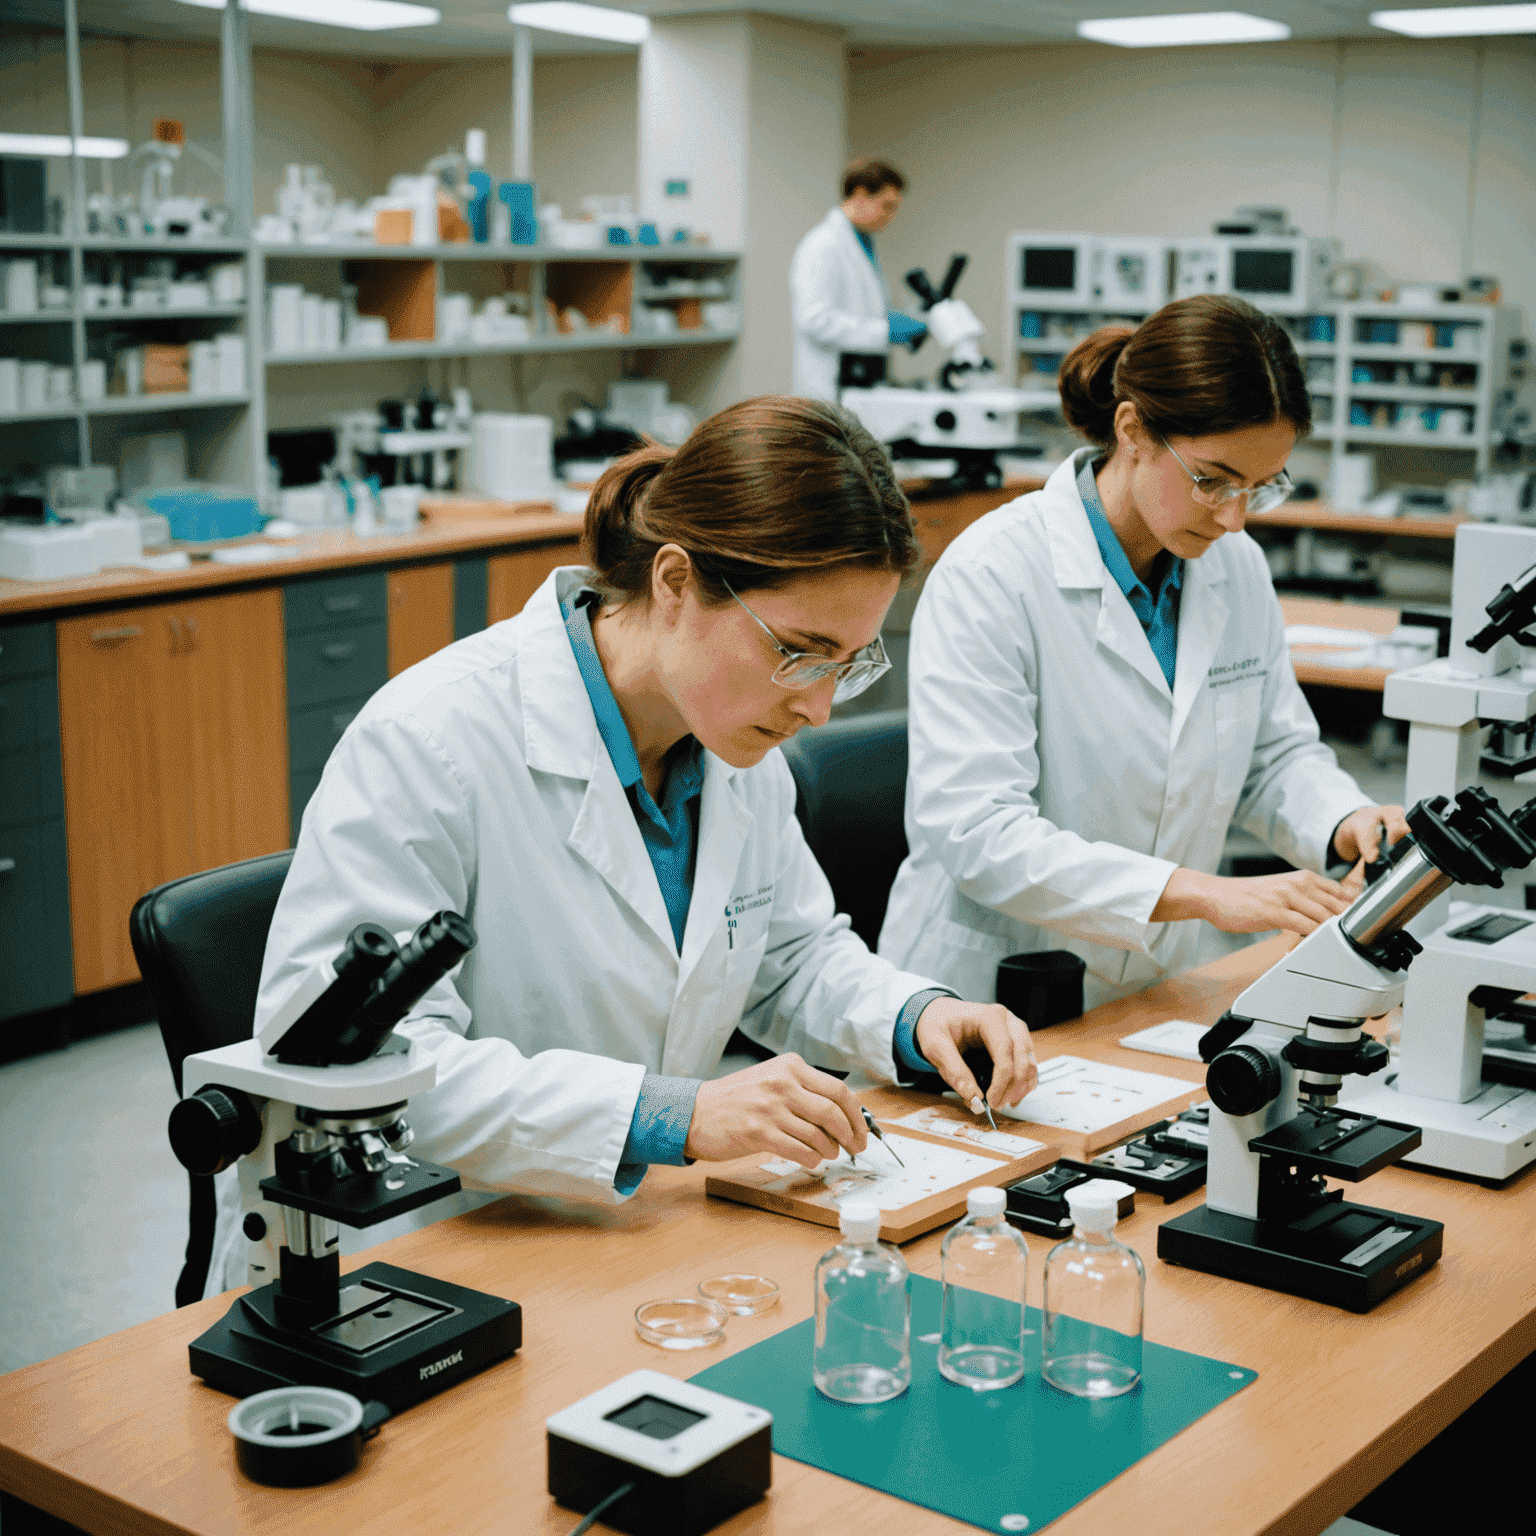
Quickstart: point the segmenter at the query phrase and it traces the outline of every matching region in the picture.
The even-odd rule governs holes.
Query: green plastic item
[[[1255,1371],[1146,1342],[1141,1386],[1119,1398],[1091,1401],[1072,1397],[1047,1384],[1040,1374],[1041,1313],[1027,1308],[1027,1372],[1015,1387],[979,1394],[943,1379],[937,1368],[941,1286],[916,1275],[911,1282],[913,1371],[910,1390],[888,1403],[865,1407],[835,1403],[816,1393],[811,1373],[813,1319],[794,1325],[690,1378],[700,1385],[767,1410],[773,1414],[774,1451],[991,1532],[1038,1531],[1256,1379]]]

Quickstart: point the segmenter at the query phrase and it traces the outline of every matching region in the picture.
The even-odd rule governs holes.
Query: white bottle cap
[[[880,1208],[875,1202],[868,1200],[853,1200],[841,1205],[839,1215],[839,1227],[842,1234],[854,1243],[873,1243],[878,1241],[881,1222]]]
[[[1075,1227],[1100,1234],[1112,1232],[1117,1220],[1120,1200],[1134,1188],[1118,1180],[1094,1179],[1066,1191],[1065,1199]]]
[[[1003,1215],[1006,1208],[1006,1197],[1002,1188],[982,1186],[969,1190],[967,1198],[967,1214],[974,1217],[994,1218]]]
[[[471,128],[466,133],[465,159],[470,167],[484,167],[486,154],[486,134],[484,130]]]

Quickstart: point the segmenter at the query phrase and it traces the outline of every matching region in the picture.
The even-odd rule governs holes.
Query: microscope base
[[[1160,1226],[1156,1252],[1164,1261],[1363,1313],[1432,1266],[1442,1253],[1443,1224],[1362,1205],[1333,1202],[1288,1225],[1266,1223],[1213,1210],[1204,1204]],[[1378,1235],[1394,1231],[1403,1234],[1373,1252]]]
[[[291,1329],[277,1322],[273,1305],[276,1281],[236,1300],[226,1315],[188,1347],[192,1372],[216,1389],[240,1398],[281,1385],[331,1386],[398,1411],[516,1353],[523,1339],[520,1305],[377,1261],[343,1276],[343,1308],[340,1316],[312,1329]]]
[[[1401,1093],[1392,1085],[1370,1083],[1347,1087],[1338,1107],[1409,1122],[1422,1128],[1422,1144],[1402,1158],[1403,1164],[1457,1173],[1492,1181],[1506,1180],[1536,1159],[1536,1091],[1487,1082],[1469,1102],[1454,1102]]]

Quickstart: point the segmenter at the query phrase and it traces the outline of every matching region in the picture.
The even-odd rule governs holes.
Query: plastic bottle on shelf
[[[1028,1251],[1023,1237],[1006,1221],[1006,1196],[1001,1188],[985,1187],[969,1190],[966,1217],[948,1232],[941,1247],[942,1299],[941,1339],[938,1352],[939,1370],[947,1379],[979,1392],[1004,1388],[1020,1380],[1025,1372],[1024,1335],[1025,1297]]]
[[[879,1243],[880,1210],[871,1200],[851,1200],[841,1208],[839,1223],[842,1241],[819,1260],[815,1274],[816,1306],[812,1377],[817,1390],[833,1400],[868,1405],[889,1400],[908,1390],[911,1374],[909,1276],[907,1265],[896,1248]]]
[[[1094,1398],[1117,1396],[1134,1389],[1141,1377],[1145,1273],[1140,1257],[1113,1236],[1123,1186],[1111,1180],[1094,1180],[1067,1191],[1065,1196],[1075,1229],[1072,1236],[1055,1246],[1047,1257],[1044,1278],[1042,1373],[1047,1381],[1072,1395]]]

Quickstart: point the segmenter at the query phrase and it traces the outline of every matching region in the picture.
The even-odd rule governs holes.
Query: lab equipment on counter
[[[994,367],[978,347],[984,328],[968,305],[952,296],[968,258],[957,254],[937,290],[920,268],[907,273],[907,282],[922,302],[923,318],[935,340],[951,354],[940,368],[937,389],[911,388],[882,383],[841,389],[839,399],[891,452],[894,459],[953,459],[958,464],[957,482],[970,487],[996,487],[1003,483],[998,454],[1020,449],[1020,412],[1049,404],[1036,393],[996,385]]]
[[[252,1290],[189,1346],[192,1371],[217,1389],[241,1396],[274,1383],[336,1387],[399,1410],[513,1354],[522,1344],[522,1309],[515,1303],[376,1261],[340,1277],[337,1223],[367,1227],[457,1193],[458,1173],[405,1155],[414,1136],[404,1115],[408,1099],[436,1082],[436,1061],[421,1045],[395,1037],[394,1026],[475,946],[476,936],[463,916],[439,911],[402,945],[378,923],[359,923],[336,958],[309,971],[256,1037],[184,1059],[184,1098],[172,1109],[168,1133],[177,1158],[194,1174],[211,1175],[238,1164]]]
[[[95,539],[85,526],[60,525],[51,527],[0,526],[0,576],[20,580],[52,580],[94,574],[100,567]]]
[[[552,423],[547,416],[484,412],[475,415],[469,435],[469,451],[465,474],[466,488],[506,501],[550,500],[554,493]]]
[[[700,1536],[763,1496],[771,1484],[772,1416],[765,1410],[658,1372],[643,1370],[631,1374],[551,1416],[546,1422],[549,1494],[561,1505],[590,1516],[600,1512],[604,1525],[637,1536]]]
[[[1020,1229],[1058,1238],[1071,1233],[1072,1221],[1065,1197],[1069,1191],[1101,1175],[1083,1164],[1069,1159],[1062,1159],[1045,1169],[1009,1185],[1005,1189],[1007,1219]],[[1117,1212],[1121,1217],[1131,1215],[1135,1207],[1135,1187],[1127,1183],[1118,1199]]]
[[[978,1392],[1006,1388],[1021,1379],[1025,1371],[1025,1295],[1028,1255],[1027,1245],[1006,1220],[1006,1193],[999,1187],[979,1187],[969,1191],[966,1217],[946,1234],[941,1247],[942,1317],[937,1369],[948,1379]]]
[[[897,1249],[880,1243],[881,1210],[874,1201],[854,1200],[844,1204],[838,1218],[842,1241],[819,1260],[815,1274],[815,1330],[812,1370],[814,1384],[819,1393],[836,1401],[864,1405],[886,1401],[906,1391],[911,1381],[910,1308],[907,1265]]]
[[[660,1348],[676,1351],[710,1347],[722,1340],[729,1313],[720,1302],[700,1296],[654,1300],[643,1303],[635,1311],[635,1330],[641,1339]]]
[[[1079,1017],[1083,1011],[1083,987],[1086,968],[1083,958],[1067,950],[1049,950],[1009,956],[998,962],[995,999],[1035,1030]]]
[[[702,1297],[717,1302],[735,1315],[744,1316],[755,1315],[776,1306],[779,1300],[779,1286],[767,1277],[745,1274],[729,1274],[710,1278],[700,1282],[698,1290]]]
[[[255,497],[241,488],[192,481],[181,485],[145,487],[134,492],[126,501],[135,514],[153,514],[166,519],[172,541],[200,542],[243,537],[261,531],[262,515]]]
[[[1340,1105],[1345,1077],[1374,1075],[1389,1066],[1388,1047],[1364,1032],[1363,1024],[1394,1009],[1423,947],[1406,926],[1455,883],[1499,887],[1505,870],[1525,868],[1536,855],[1536,799],[1507,817],[1488,793],[1476,787],[1419,801],[1407,814],[1410,833],[1395,845],[1383,871],[1345,911],[1318,928],[1247,988],[1201,1042],[1212,1108],[1206,1204],[1161,1226],[1157,1252],[1164,1260],[1363,1312],[1431,1267],[1441,1254],[1444,1227],[1439,1222],[1344,1201],[1327,1176],[1357,1182],[1419,1148],[1425,1137],[1420,1127]],[[1481,957],[1497,985],[1508,929],[1459,939]]]
[[[364,1442],[373,1438],[391,1415],[381,1403],[364,1404],[351,1394],[332,1388],[309,1386],[285,1386],[258,1392],[236,1404],[226,1419],[234,1440],[237,1467],[252,1481],[275,1487],[312,1487],[334,1480],[356,1469]]]
[[[1042,1374],[1047,1382],[1074,1396],[1097,1399],[1122,1395],[1138,1386],[1142,1373],[1145,1272],[1140,1256],[1113,1237],[1122,1186],[1111,1180],[1094,1179],[1066,1191],[1066,1198],[1075,1231],[1048,1254],[1044,1273]]]
[[[188,464],[186,436],[178,431],[146,434],[122,439],[119,455],[119,477],[122,490],[125,495],[142,488],[179,484],[188,480]]]

